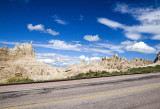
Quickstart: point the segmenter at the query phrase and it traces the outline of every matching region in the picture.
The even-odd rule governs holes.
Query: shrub
[[[13,77],[9,79],[8,78],[7,83],[23,83],[28,82],[32,82],[35,81],[29,78],[16,77]]]

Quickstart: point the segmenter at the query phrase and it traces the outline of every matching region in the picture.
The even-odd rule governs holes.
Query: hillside
[[[23,44],[19,46],[20,45],[14,45],[16,46],[12,49],[9,49],[5,46],[1,48],[0,49],[0,82],[5,82],[9,79],[15,77],[29,78],[33,80],[46,80],[61,79],[69,77],[82,73],[86,73],[90,71],[96,72],[97,71],[102,71],[111,72],[126,71],[131,68],[135,68],[142,67],[155,64],[151,61],[147,59],[141,59],[135,58],[132,60],[131,61],[124,58],[125,57],[120,58],[117,54],[115,54],[111,57],[105,57],[100,61],[99,62],[93,61],[91,63],[87,63],[84,61],[83,61],[78,65],[69,65],[68,67],[64,68],[57,68],[43,63],[35,59],[35,54],[32,45],[32,41],[30,44],[26,43]],[[159,59],[158,55],[156,59],[156,62],[160,62]]]

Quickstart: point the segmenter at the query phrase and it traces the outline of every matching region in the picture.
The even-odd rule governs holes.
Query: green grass
[[[14,77],[7,80],[7,82],[8,84],[13,83],[23,83],[30,82],[34,82],[34,80],[27,78],[18,77]]]
[[[158,65],[154,67],[149,67],[135,68],[129,69],[128,71],[124,72],[115,72],[111,73],[104,71],[94,72],[90,71],[86,73],[82,73],[75,76],[73,76],[67,79],[74,79],[87,78],[98,77],[113,76],[123,75],[130,74],[135,74],[144,73],[159,72],[160,70],[160,65]]]

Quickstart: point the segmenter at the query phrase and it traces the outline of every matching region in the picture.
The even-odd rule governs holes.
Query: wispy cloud
[[[39,31],[45,33],[47,33],[53,35],[59,35],[59,32],[55,32],[57,31],[50,29],[46,29],[45,30],[44,25],[40,24],[33,26],[33,24],[28,24],[27,27],[30,31]]]
[[[155,47],[152,47],[141,41],[140,42],[134,41],[129,41],[129,40],[121,42],[122,43],[118,45],[103,43],[99,43],[88,45],[83,45],[78,43],[68,42],[60,40],[49,40],[47,44],[39,43],[33,43],[33,46],[36,47],[48,48],[52,49],[63,50],[75,51],[80,52],[85,52],[93,54],[97,54],[92,56],[97,56],[101,54],[106,55],[112,55],[116,52],[120,53],[124,53],[126,49],[126,51],[132,51],[137,52],[149,54],[147,53],[157,53],[160,49],[160,45],[156,45]],[[0,41],[0,43],[5,44],[13,45],[17,44],[21,45],[23,43],[19,42],[14,42]]]
[[[68,22],[64,20],[62,20],[59,16],[55,15],[51,17],[55,19],[53,20],[59,24],[65,25],[69,23]]]
[[[122,45],[116,45],[103,43],[98,43],[98,46],[109,49],[112,51],[117,51],[119,53],[124,53],[123,47],[124,48]]]
[[[5,44],[12,45],[16,45],[17,44],[21,45],[23,43],[17,42],[12,42],[4,41],[0,41],[0,43]]]
[[[33,43],[34,48],[35,47],[38,47],[47,48],[61,50],[67,50],[71,51],[84,52],[93,54],[97,53],[98,54],[111,55],[115,54],[113,53],[115,52],[119,51],[117,52],[121,53],[125,52],[123,50],[123,48],[119,47],[122,45],[112,45],[114,44],[103,45],[102,43],[98,43],[93,45],[83,45],[79,43],[75,42],[68,42],[61,40],[52,40],[48,41],[48,43],[35,43],[37,42]],[[18,43],[19,44],[23,44],[19,42],[14,42],[0,41],[0,43],[5,44],[9,44],[14,45]]]
[[[64,41],[58,40],[50,40],[49,43],[53,45],[51,47],[55,49],[65,50],[69,50],[80,51],[80,48],[78,48],[82,45],[80,44],[70,44]]]
[[[49,29],[47,29],[43,32],[46,33],[53,35],[59,35],[59,32],[54,31],[56,30]]]
[[[140,21],[141,24],[139,25],[127,26],[125,29],[125,31],[130,33],[135,34],[135,33],[138,34],[138,37],[136,35],[135,37],[140,38],[140,34],[145,33],[149,33],[153,35],[151,39],[156,40],[160,40],[160,30],[159,32],[160,28],[160,8],[152,9],[154,8],[137,8],[129,6],[126,4],[122,4],[118,3],[115,8],[115,11],[118,12],[122,13],[123,14],[127,13],[133,16],[136,20]]]
[[[91,42],[95,41],[99,41],[100,39],[98,35],[92,36],[94,35],[86,35],[85,34],[84,39],[88,41],[93,41]]]
[[[156,40],[160,40],[160,8],[155,9],[151,8],[137,8],[131,7],[126,4],[118,3],[115,8],[114,10],[115,12],[119,12],[123,14],[129,14],[135,18],[136,21],[137,19],[140,23],[139,25],[127,26],[118,22],[111,20],[110,20],[106,18],[98,18],[97,21],[102,24],[103,24],[112,28],[119,28],[124,30],[124,32],[123,32],[126,37],[133,40],[138,40],[142,38],[144,36],[143,33],[147,33],[152,34],[152,35],[151,39]]]
[[[151,38],[154,40],[160,40],[160,34],[156,35]]]
[[[141,38],[141,34],[136,33],[132,33],[131,31],[131,33],[127,32],[125,34],[126,37],[133,40],[137,40]]]
[[[112,20],[110,20],[106,18],[98,18],[97,21],[102,24],[103,24],[112,28],[124,28],[124,25],[119,23]]]
[[[67,23],[64,21],[60,19],[55,19],[55,23],[56,22],[60,24],[66,25]]]
[[[70,43],[64,41],[58,40],[51,40],[50,39],[49,44],[33,44],[34,46],[48,48],[61,50],[65,50],[76,51],[81,52],[96,53],[107,54],[112,55],[113,53],[113,51],[108,49],[108,50],[102,47],[100,47],[96,45],[95,46],[89,45],[84,45],[77,43],[76,44]]]

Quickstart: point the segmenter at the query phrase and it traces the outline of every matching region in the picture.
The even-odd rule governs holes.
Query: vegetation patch
[[[153,66],[146,67],[134,68],[127,70],[129,71],[123,72],[114,72],[110,73],[105,71],[101,71],[97,72],[90,71],[86,73],[81,73],[75,76],[70,77],[67,79],[75,79],[86,78],[99,77],[114,76],[122,75],[133,74],[148,73],[155,72],[159,72],[160,70],[160,65],[159,65],[152,67]]]
[[[13,77],[7,80],[7,82],[8,84],[13,83],[24,83],[29,82],[33,82],[35,81],[29,78],[15,77]]]

